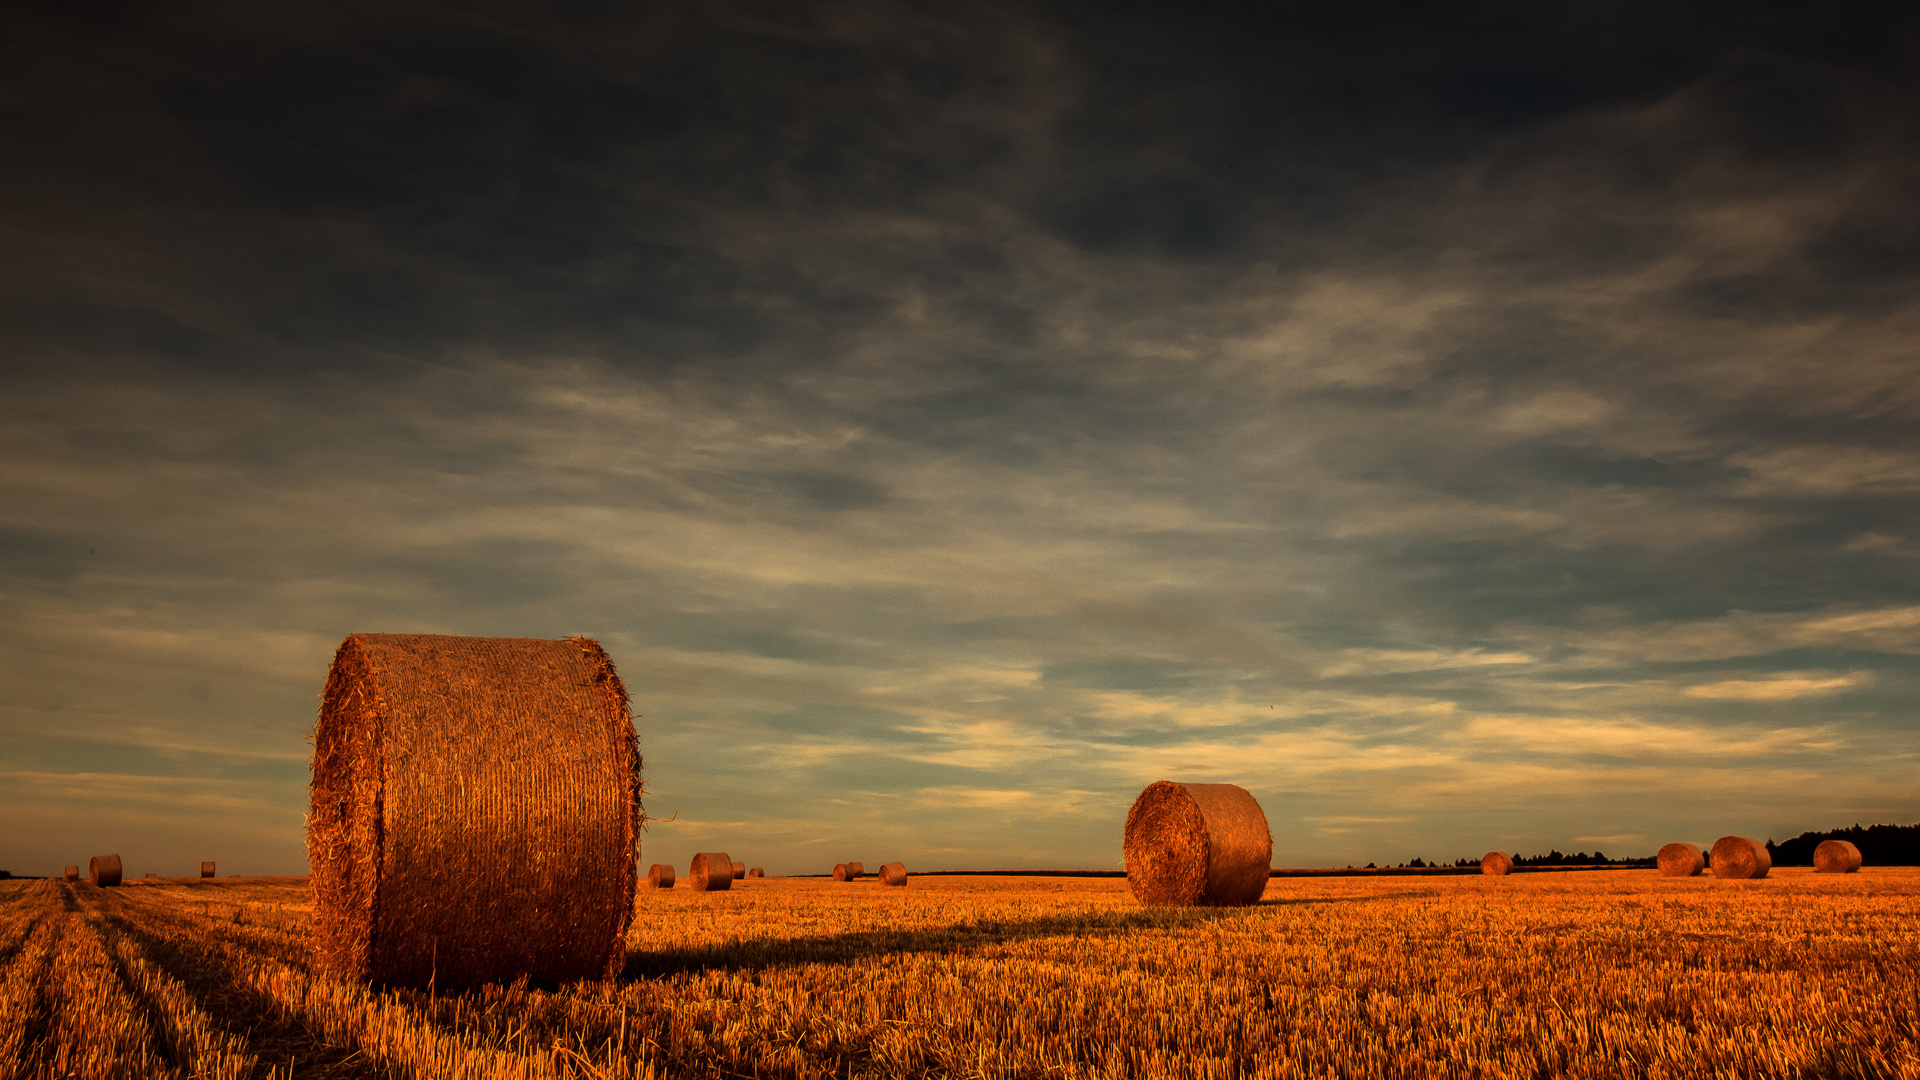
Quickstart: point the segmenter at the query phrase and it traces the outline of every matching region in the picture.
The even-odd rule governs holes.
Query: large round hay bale
[[[633,913],[640,765],[627,694],[609,658],[594,641],[355,633],[340,645],[328,676],[316,731],[308,846],[314,902],[314,965],[324,973],[386,985],[451,988],[527,977],[547,984],[610,976],[625,964],[625,935]]]
[[[747,872],[747,868],[744,862],[736,860],[731,863],[731,869],[732,875],[735,880],[743,880],[746,876]]]
[[[121,857],[115,854],[90,857],[88,872],[88,879],[91,884],[101,887],[119,886],[122,882],[122,870]]]
[[[882,865],[878,873],[878,879],[881,884],[889,886],[906,886],[908,875],[904,864],[899,861]]]
[[[752,878],[764,878],[765,874],[763,868],[755,867],[747,870],[747,877]]]
[[[202,861],[200,872],[200,877],[205,878],[212,878],[216,876],[215,869],[216,863],[212,861]]]
[[[1862,857],[1856,845],[1845,840],[1830,839],[1822,842],[1816,847],[1813,859],[1816,873],[1853,873],[1858,871],[1862,864]]]
[[[1270,876],[1272,843],[1267,821],[1257,801],[1245,790],[1232,784],[1183,784],[1161,780],[1144,789],[1128,813],[1124,833],[1124,855],[1130,889],[1139,902],[1157,906],[1196,905],[1223,906],[1252,904],[1262,896]]]
[[[648,876],[648,887],[659,889],[673,889],[676,879],[676,872],[674,866],[667,864],[652,864],[649,869]]]
[[[845,882],[851,880],[847,863],[835,864],[832,874],[833,880],[837,882]]]
[[[1696,845],[1680,842],[1665,844],[1657,853],[1656,860],[1659,871],[1663,876],[1682,877],[1698,876],[1705,868],[1705,857]]]
[[[69,865],[64,868],[64,879],[68,882],[75,882],[79,880],[79,867],[76,865]]]
[[[1504,876],[1511,873],[1514,866],[1513,857],[1508,853],[1493,851],[1484,855],[1481,861],[1481,870],[1484,875],[1495,876]]]
[[[1725,836],[1716,841],[1711,848],[1710,868],[1714,877],[1720,879],[1758,879],[1767,877],[1772,865],[1771,856],[1765,846],[1751,838],[1738,836]]]
[[[690,866],[689,885],[695,892],[710,891],[727,891],[734,880],[733,862],[726,853],[701,853],[694,856]]]

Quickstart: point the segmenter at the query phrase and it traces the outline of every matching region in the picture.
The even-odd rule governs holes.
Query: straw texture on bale
[[[690,866],[689,885],[695,891],[725,891],[729,889],[734,879],[733,869],[734,863],[726,853],[701,853],[694,856]]]
[[[1819,843],[1813,857],[1815,873],[1853,873],[1858,871],[1862,864],[1862,857],[1856,845],[1848,841],[1831,839]]]
[[[747,872],[747,877],[752,878],[764,878],[765,874],[763,868],[756,867],[750,868]]]
[[[610,976],[624,964],[624,938],[632,916],[640,802],[639,756],[626,691],[606,654],[595,641],[355,633],[341,643],[329,672],[316,731],[308,846],[314,904],[314,965],[324,973],[386,985],[449,988],[527,978],[552,983]]]
[[[122,865],[120,856],[115,854],[90,857],[88,872],[88,879],[91,884],[101,887],[119,886],[122,881]]]
[[[1738,836],[1725,836],[1716,841],[1711,848],[1710,868],[1714,877],[1720,879],[1758,879],[1767,877],[1772,865],[1771,856],[1765,846],[1751,838]]]
[[[74,882],[79,880],[79,867],[76,865],[70,865],[65,867],[64,872],[64,879],[69,882]]]
[[[734,880],[743,880],[747,875],[747,869],[743,861],[734,860],[731,865],[732,873]]]
[[[210,861],[203,861],[200,870],[200,877],[205,878],[212,878],[216,876],[215,869],[217,863]]]
[[[1678,877],[1698,876],[1705,870],[1705,857],[1697,846],[1689,843],[1675,842],[1664,845],[1657,853],[1656,860],[1660,873],[1665,876]]]
[[[908,875],[904,864],[899,861],[882,865],[878,873],[878,879],[881,884],[889,886],[906,886]]]
[[[648,885],[653,888],[673,888],[676,880],[676,871],[672,865],[664,864],[652,864],[649,869],[648,876]]]
[[[1183,784],[1161,780],[1145,788],[1129,811],[1124,828],[1124,853],[1130,891],[1139,902],[1155,906],[1228,906],[1252,904],[1260,899],[1270,877],[1272,842],[1267,820],[1257,801],[1245,790],[1232,784]]]
[[[1496,851],[1485,854],[1481,862],[1481,870],[1484,875],[1495,876],[1504,876],[1510,874],[1513,868],[1513,859],[1511,854]]]

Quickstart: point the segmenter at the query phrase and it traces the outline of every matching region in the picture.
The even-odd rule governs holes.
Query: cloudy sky
[[[0,20],[0,868],[35,874],[117,850],[131,872],[303,873],[308,740],[331,651],[352,631],[599,638],[633,692],[652,814],[642,865],[718,848],[779,873],[901,858],[914,868],[1119,867],[1121,822],[1136,791],[1158,778],[1241,783],[1268,812],[1279,866],[1452,859],[1497,848],[1650,854],[1660,843],[1920,819],[1920,355],[1920,22],[1889,5],[1585,4],[600,3],[578,0],[535,22],[524,5],[9,5]]]

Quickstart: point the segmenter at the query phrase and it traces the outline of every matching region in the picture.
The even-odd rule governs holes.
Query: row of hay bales
[[[1750,837],[1730,835],[1719,838],[1705,854],[1697,845],[1681,842],[1669,843],[1658,851],[1656,861],[1660,874],[1672,877],[1693,877],[1710,869],[1715,879],[1752,880],[1767,877],[1772,867],[1771,855],[1765,845]],[[1862,865],[1862,855],[1853,843],[1841,840],[1826,840],[1817,847],[1814,859],[1815,873],[1856,873]],[[1498,876],[1511,873],[1515,860],[1509,853],[1487,852],[1481,863],[1482,874]]]
[[[722,852],[696,854],[689,867],[688,885],[694,892],[727,891],[734,880],[765,877],[764,870],[758,867],[750,868]],[[678,881],[674,866],[667,864],[653,864],[649,869],[647,882],[649,889],[673,889]],[[908,875],[903,863],[895,862],[883,865],[877,876],[882,885],[905,886]],[[865,873],[863,862],[836,864],[832,878],[839,882],[859,880]],[[728,872],[720,872],[724,866]]]
[[[118,854],[90,857],[86,881],[99,887],[113,887],[121,885],[123,880],[122,860]],[[215,861],[202,861],[199,876],[204,879],[215,877],[216,865]],[[66,882],[76,882],[80,879],[79,866],[69,865],[64,868],[63,877]],[[145,879],[158,879],[158,874],[148,873]]]

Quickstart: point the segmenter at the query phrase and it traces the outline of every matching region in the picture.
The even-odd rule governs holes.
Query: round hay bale
[[[329,672],[316,729],[308,845],[314,903],[314,967],[327,974],[395,986],[452,988],[521,978],[553,983],[611,976],[625,964],[625,934],[632,917],[640,801],[640,761],[626,692],[610,660],[595,641],[355,633],[342,641]]]
[[[1853,873],[1858,871],[1862,864],[1862,857],[1856,845],[1847,841],[1831,839],[1819,843],[1814,854],[1815,873]]]
[[[203,861],[201,865],[200,874],[200,878],[212,878],[216,876],[215,869],[217,863],[210,861]]]
[[[878,879],[881,884],[889,886],[906,886],[908,875],[904,864],[899,861],[882,865],[878,873]]]
[[[850,862],[845,864],[847,868],[848,880],[857,880],[865,876],[864,864],[860,862]]]
[[[76,865],[69,865],[64,868],[64,879],[68,882],[75,882],[79,880],[79,867]]]
[[[763,868],[755,867],[747,870],[747,877],[752,878],[764,878],[765,874]]]
[[[1772,865],[1771,857],[1765,846],[1751,838],[1738,836],[1725,836],[1716,841],[1711,848],[1710,870],[1716,879],[1758,879],[1767,877]]]
[[[1267,821],[1257,801],[1245,790],[1232,784],[1183,784],[1161,780],[1145,788],[1130,809],[1124,829],[1124,853],[1130,890],[1139,902],[1155,906],[1227,906],[1253,904],[1262,896],[1270,876],[1272,843]]]
[[[1495,876],[1505,876],[1512,872],[1514,865],[1513,858],[1510,854],[1497,851],[1486,853],[1481,861],[1481,870],[1484,875]]]
[[[845,882],[851,880],[847,864],[843,863],[841,864],[836,864],[833,870],[832,875],[833,880],[837,882]]]
[[[1687,843],[1675,842],[1664,845],[1657,853],[1656,860],[1659,871],[1663,876],[1680,877],[1698,876],[1705,870],[1705,858],[1698,846]]]
[[[743,880],[746,876],[747,869],[743,861],[734,860],[731,864],[732,877],[736,880]]]
[[[659,889],[670,889],[674,887],[676,876],[675,868],[668,864],[652,864],[649,869],[648,876],[648,887]]]
[[[88,879],[91,884],[100,887],[110,887],[122,885],[122,866],[120,856],[114,854],[90,857],[88,872]]]
[[[689,881],[690,887],[697,892],[724,891],[730,889],[734,876],[732,868],[735,864],[726,853],[701,853],[694,856],[690,866]]]

